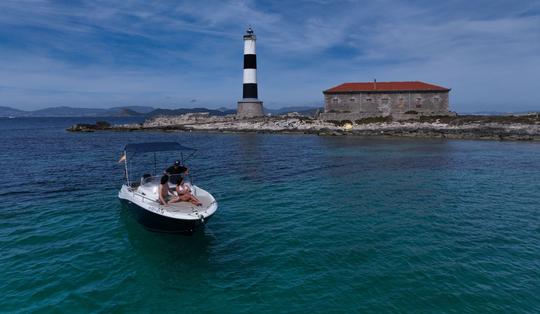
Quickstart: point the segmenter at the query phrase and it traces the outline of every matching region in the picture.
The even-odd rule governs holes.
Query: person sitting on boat
[[[159,189],[159,200],[160,204],[165,205],[181,201],[179,196],[170,195],[168,181],[169,183],[169,176],[165,174],[161,177]]]
[[[180,160],[176,160],[173,165],[166,169],[166,173],[171,176],[171,181],[173,184],[177,183],[179,177],[187,175],[189,173],[189,169],[183,165],[181,164]]]
[[[199,206],[203,205],[202,204],[199,199],[196,198],[192,193],[191,189],[188,184],[184,183],[183,177],[179,177],[179,178],[176,184],[176,192],[178,196],[178,198],[182,201],[188,201],[195,205]]]

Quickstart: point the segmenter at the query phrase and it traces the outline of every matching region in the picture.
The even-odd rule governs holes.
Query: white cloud
[[[241,92],[241,35],[247,25],[252,25],[258,35],[261,95],[264,100],[277,106],[320,102],[322,89],[344,81],[378,80],[423,80],[452,87],[452,99],[457,109],[480,108],[508,109],[540,107],[534,93],[540,86],[536,78],[540,65],[540,19],[538,2],[513,2],[492,0],[487,8],[482,1],[476,3],[457,1],[440,3],[391,1],[308,1],[263,3],[255,1],[184,1],[173,3],[127,0],[122,2],[99,1],[85,1],[79,6],[62,5],[53,1],[4,1],[0,3],[0,25],[15,31],[30,27],[38,31],[34,34],[25,33],[24,46],[0,50],[0,80],[6,82],[1,90],[0,105],[25,106],[65,105],[94,102],[102,107],[116,101],[147,103],[172,101],[176,106],[193,97],[215,106],[232,105]],[[474,5],[486,9],[474,11]]]

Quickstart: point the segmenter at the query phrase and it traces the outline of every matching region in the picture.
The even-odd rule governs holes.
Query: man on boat
[[[170,177],[172,183],[175,184],[178,180],[180,176],[185,176],[189,173],[189,169],[181,164],[180,160],[176,160],[173,165],[166,169],[166,173],[171,176]]]
[[[170,193],[169,188],[168,181],[169,183],[169,176],[165,174],[161,177],[160,182],[158,193],[159,193],[159,201],[161,205],[167,205],[171,203],[175,203],[181,201],[181,199],[179,196],[175,196]]]

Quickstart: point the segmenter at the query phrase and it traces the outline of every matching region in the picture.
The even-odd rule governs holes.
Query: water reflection
[[[134,219],[126,208],[121,207],[120,214],[120,219],[125,229],[129,243],[138,256],[154,266],[159,266],[166,262],[180,263],[188,267],[194,264],[200,265],[208,262],[215,237],[212,233],[204,228],[199,229],[191,235],[159,233],[153,232],[147,230]]]
[[[237,163],[239,167],[238,168],[242,180],[250,181],[259,179],[261,175],[261,170],[265,169],[262,167],[264,158],[263,146],[262,144],[263,136],[255,134],[244,134],[239,136],[238,137],[238,146],[239,150]]]

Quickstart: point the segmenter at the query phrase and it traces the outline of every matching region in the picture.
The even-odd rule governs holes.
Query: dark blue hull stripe
[[[200,220],[187,220],[177,219],[160,215],[147,210],[127,200],[121,199],[123,206],[127,208],[132,216],[142,225],[149,230],[158,232],[179,233],[189,233],[204,225]],[[205,223],[206,223],[210,217],[205,218]]]

